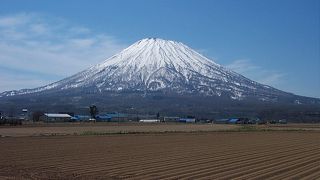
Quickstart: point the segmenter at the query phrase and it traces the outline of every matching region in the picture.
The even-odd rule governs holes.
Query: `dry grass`
[[[50,124],[28,125],[13,127],[0,127],[0,135],[4,137],[40,136],[46,136],[69,135],[92,135],[121,134],[154,133],[182,132],[198,132],[221,131],[237,130],[240,126],[232,125],[210,124],[179,124],[157,123],[94,123],[96,124],[87,123],[77,124]]]

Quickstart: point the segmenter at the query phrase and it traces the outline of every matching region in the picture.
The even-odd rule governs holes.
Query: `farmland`
[[[274,126],[275,130],[267,131],[236,131],[234,126],[226,126],[231,129],[218,128],[205,131],[195,131],[205,127],[194,125],[172,125],[179,132],[171,131],[159,133],[136,133],[121,134],[113,133],[105,135],[69,135],[47,136],[20,134],[16,136],[0,138],[0,179],[137,179],[267,179],[320,179],[320,134],[317,126],[305,125],[296,125]],[[142,127],[164,130],[164,125],[121,125],[127,128],[138,129]],[[87,131],[86,127],[105,128],[105,125],[83,126],[84,125],[75,126]],[[34,129],[49,128],[47,127],[30,126],[32,127],[19,127],[23,130],[30,128]],[[69,126],[51,125],[50,128],[64,129]],[[0,134],[8,129],[15,130],[19,128],[0,128]],[[285,131],[289,127],[296,127],[300,129]],[[202,125],[211,127],[215,125]],[[184,127],[185,132],[181,131]],[[50,129],[53,131],[58,129]]]
[[[121,134],[135,134],[158,133],[177,133],[190,132],[194,133],[201,132],[206,132],[245,131],[249,130],[260,131],[320,131],[320,124],[285,124],[263,125],[252,125],[244,126],[232,124],[197,124],[189,123],[191,124],[179,123],[38,123],[32,123],[30,124],[25,124],[21,126],[0,126],[0,137],[13,137],[36,136],[54,136],[77,135],[98,135]]]

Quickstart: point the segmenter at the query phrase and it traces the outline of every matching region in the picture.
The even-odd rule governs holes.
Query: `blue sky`
[[[91,1],[71,0],[66,1],[58,0],[53,1],[31,0],[24,1],[10,0],[2,0],[0,7],[0,91],[25,88],[31,88],[47,84],[71,75],[103,60],[138,40],[148,37],[156,37],[173,40],[180,41],[193,48],[216,62],[259,82],[270,85],[282,90],[305,96],[320,97],[320,1],[316,0],[203,0],[143,0]]]

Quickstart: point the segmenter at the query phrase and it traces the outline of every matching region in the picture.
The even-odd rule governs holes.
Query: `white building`
[[[157,123],[161,121],[157,119],[149,119],[147,120],[139,120],[139,122],[148,123]]]
[[[42,117],[41,115],[41,120],[45,122],[67,122],[71,121],[71,117],[73,117],[68,114],[63,114],[49,113],[45,113]]]

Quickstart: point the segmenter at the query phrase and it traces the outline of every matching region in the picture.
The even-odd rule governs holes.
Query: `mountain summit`
[[[266,101],[277,101],[284,97],[295,97],[295,95],[278,90],[269,86],[258,83],[226,68],[205,57],[184,44],[180,42],[155,38],[147,38],[139,41],[101,63],[81,72],[57,82],[41,87],[33,89],[26,89],[15,91],[8,91],[0,94],[0,96],[12,96],[26,94],[67,91],[79,91],[99,93],[114,92],[141,92],[145,94],[152,92],[159,92],[207,96],[221,96],[240,100],[250,98]],[[294,102],[299,99],[293,99]]]

